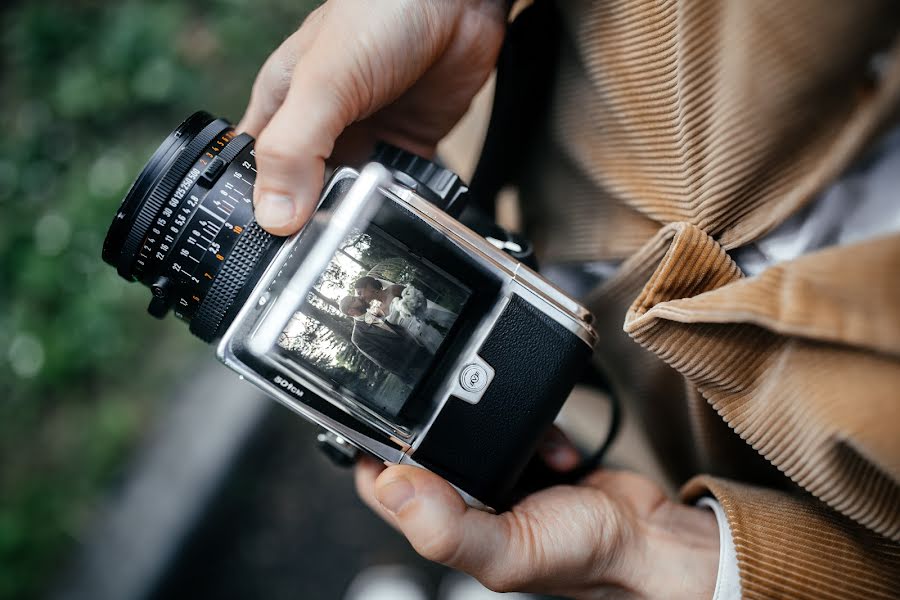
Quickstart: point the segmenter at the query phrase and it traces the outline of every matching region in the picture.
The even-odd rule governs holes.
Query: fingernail
[[[286,195],[273,193],[264,193],[254,206],[255,218],[259,225],[265,228],[276,227],[282,227],[289,224],[293,220],[295,213],[295,204],[291,197]]]
[[[388,510],[394,513],[399,512],[405,504],[411,500],[415,495],[415,490],[411,483],[404,477],[398,477],[378,487],[374,493],[379,502]]]

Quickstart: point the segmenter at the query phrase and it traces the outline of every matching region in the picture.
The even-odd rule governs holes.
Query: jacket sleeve
[[[900,546],[842,516],[809,495],[780,492],[707,476],[699,476],[690,481],[682,490],[683,499],[692,502],[702,495],[711,494],[721,503],[729,522],[737,554],[743,598],[853,599],[897,598],[900,588]]]
[[[694,225],[680,223],[665,227],[647,249],[658,266],[627,314],[625,330],[633,339],[677,370],[695,387],[704,402],[745,442],[782,472],[793,484],[796,492],[776,491],[703,475],[691,481],[682,492],[688,501],[709,492],[723,505],[734,536],[743,592],[747,598],[897,598],[900,590],[900,405],[896,400],[900,384],[900,283],[895,275],[900,249],[900,235],[890,236],[850,246],[832,248],[772,267],[754,278],[745,278],[718,243]]]

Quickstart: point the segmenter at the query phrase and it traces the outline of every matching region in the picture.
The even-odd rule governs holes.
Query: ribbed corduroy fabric
[[[727,251],[759,238],[807,203],[864,152],[875,137],[896,121],[900,99],[900,7],[888,1],[825,3],[814,0],[585,0],[561,2],[568,34],[543,145],[535,153],[522,179],[522,198],[545,261],[623,260],[618,273],[588,298],[601,335],[598,357],[619,385],[628,387],[651,442],[674,483],[683,484],[686,500],[711,492],[723,504],[734,534],[744,595],[749,598],[855,598],[900,597],[900,234],[810,254],[745,279]]]
[[[883,319],[881,338],[865,334],[876,325],[866,318],[867,309],[882,311],[900,296],[900,278],[874,276],[897,271],[900,266],[900,235],[871,241],[851,248],[835,248],[771,268],[756,278],[742,280],[736,265],[713,239],[693,225],[673,224],[658,234],[659,267],[627,313],[625,331],[685,376],[736,433],[795,482],[852,519],[895,541],[900,540],[900,436],[896,434],[900,423],[900,371],[897,354],[874,351],[884,344],[900,351],[900,330],[896,319]],[[830,289],[834,272],[842,272],[845,285],[867,282],[867,293],[842,297],[848,288]],[[858,265],[844,262],[848,252],[862,262]]]
[[[895,544],[852,522],[835,517],[827,508],[802,496],[706,477],[698,477],[685,487],[686,498],[692,500],[710,491],[720,500],[731,526],[739,559],[742,593],[745,598],[793,598],[813,600],[842,600],[847,598],[896,599],[900,588],[900,554]],[[773,507],[778,517],[773,521]]]

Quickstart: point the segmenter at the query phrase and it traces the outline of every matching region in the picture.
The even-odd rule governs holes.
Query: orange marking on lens
[[[225,260],[224,259],[224,257],[220,254],[216,254],[216,258],[221,261]]]
[[[197,296],[196,295],[192,296],[193,300],[197,301],[198,303],[200,300],[201,299]]]
[[[213,279],[213,277],[207,272],[203,274],[209,279]]]
[[[242,233],[243,229],[241,226],[235,226],[234,225],[233,230],[236,234],[238,234]]]

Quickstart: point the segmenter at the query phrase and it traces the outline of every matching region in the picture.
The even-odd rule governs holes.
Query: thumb
[[[394,521],[418,553],[430,560],[470,573],[488,585],[496,579],[495,573],[499,570],[497,561],[506,555],[510,540],[510,528],[505,518],[468,507],[458,493],[442,478],[426,470],[410,466],[392,466],[381,473],[375,483],[375,496],[381,505],[394,516]]]

